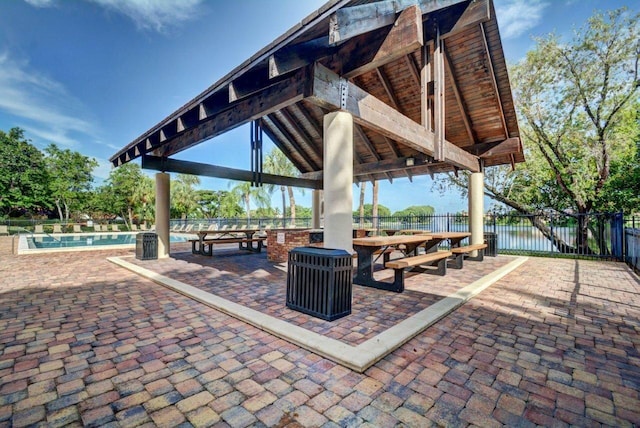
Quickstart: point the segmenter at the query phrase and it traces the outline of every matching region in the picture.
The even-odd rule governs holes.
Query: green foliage
[[[272,151],[267,154],[264,161],[264,171],[271,174],[283,176],[294,177],[300,174],[298,170],[282,151],[275,147]],[[291,186],[286,186],[280,185],[279,188],[281,193],[282,207],[282,212],[287,212],[286,203],[285,191],[288,193],[290,205],[289,211],[292,218],[296,218],[296,207],[293,189]],[[271,194],[275,191],[276,185],[270,184],[265,185],[268,192]]]
[[[296,214],[297,218],[312,218],[313,212],[312,213],[312,208],[298,205],[296,207]],[[289,209],[287,209],[287,211],[284,217],[291,218],[291,213]]]
[[[400,211],[394,212],[393,216],[409,217],[422,216],[430,216],[435,214],[435,209],[431,206],[411,206],[404,209]]]
[[[178,174],[175,179],[171,181],[171,189],[170,193],[171,197],[171,213],[172,217],[180,217],[184,219],[196,213],[199,210],[198,197],[195,187],[200,184],[200,180],[197,176],[184,174]]]
[[[88,195],[93,179],[92,172],[98,165],[96,160],[69,149],[60,149],[56,144],[51,144],[44,150],[47,154],[45,160],[49,176],[49,188],[61,221],[68,221],[71,210],[79,211],[84,209],[88,200]]]
[[[250,182],[241,182],[232,187],[230,193],[236,197],[238,201],[244,203],[247,220],[250,220],[251,216],[251,199],[254,199],[259,206],[264,207],[268,207],[270,203],[269,197],[265,187],[252,187]]]
[[[378,204],[378,216],[380,217],[391,216],[391,212],[389,208],[383,205]],[[373,204],[364,204],[364,216],[367,217],[371,217],[373,214]],[[355,217],[359,217],[360,214],[359,211],[354,211],[353,214]]]
[[[242,208],[238,203],[238,199],[228,191],[196,190],[197,202],[200,207],[200,211],[205,218],[216,218],[220,217],[225,218],[233,218],[242,214]]]
[[[24,137],[24,131],[19,128],[13,128],[7,133],[0,131],[0,215],[6,216],[13,213],[17,214],[24,210],[33,211],[44,209],[50,207],[50,201],[48,184],[49,178],[45,163],[43,154]]]

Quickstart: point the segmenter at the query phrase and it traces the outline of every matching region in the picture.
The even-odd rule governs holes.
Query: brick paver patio
[[[451,314],[377,363],[361,375],[140,277],[105,260],[106,256],[131,252],[89,252],[14,257],[2,251],[10,241],[0,242],[0,426],[46,425],[125,426],[376,426],[589,426],[631,426],[640,424],[640,280],[620,263],[533,258]],[[264,282],[264,273],[251,273],[228,261],[223,269],[208,266],[201,275],[214,275],[216,270],[230,272],[230,283],[242,277],[247,287]],[[472,276],[473,263],[457,274]],[[283,272],[272,268],[266,273],[280,276]],[[189,264],[181,255],[173,263]]]

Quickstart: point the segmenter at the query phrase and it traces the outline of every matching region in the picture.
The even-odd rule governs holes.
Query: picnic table
[[[415,251],[415,249],[431,240],[431,236],[427,235],[398,235],[396,236],[386,236],[366,237],[353,239],[353,247],[358,256],[357,270],[353,282],[360,285],[391,291],[400,292],[404,289],[404,285],[403,280],[399,280],[397,276],[393,283],[384,282],[374,279],[374,253],[381,255],[388,249],[403,244],[405,247],[405,253],[410,253]]]
[[[252,237],[261,229],[239,229],[235,230],[226,230],[222,231],[210,230],[201,230],[196,232],[198,239],[189,241],[192,242],[192,254],[212,255],[212,247],[214,244],[235,243],[239,243],[239,249],[257,252],[261,251],[264,238],[256,238]],[[207,235],[214,235],[211,238],[207,239]],[[206,251],[206,246],[209,246],[209,251]],[[254,248],[254,242],[257,244]]]
[[[432,239],[425,243],[425,252],[432,252],[436,251],[439,244],[447,239],[450,243],[450,247],[453,248],[460,247],[461,241],[472,235],[468,232],[432,232],[428,234]]]

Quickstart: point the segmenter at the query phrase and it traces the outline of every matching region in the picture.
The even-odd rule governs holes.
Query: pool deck
[[[467,263],[462,271],[450,270],[446,277],[418,275],[408,277],[407,291],[401,295],[354,286],[353,314],[331,324],[284,308],[278,290],[287,274],[282,265],[269,264],[263,254],[244,254],[223,250],[212,258],[176,252],[172,259],[146,262],[133,260],[130,250],[12,256],[10,239],[0,237],[0,427],[39,424],[101,426],[294,426],[537,426],[640,426],[640,280],[622,263],[530,258],[364,371],[360,373],[107,261],[114,256],[232,302],[284,319],[291,324],[351,346],[359,346],[464,287],[513,262],[513,257],[488,258],[482,263]],[[186,249],[184,243],[171,248]]]

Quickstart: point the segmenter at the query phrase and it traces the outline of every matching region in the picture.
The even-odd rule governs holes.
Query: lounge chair
[[[190,225],[187,225],[183,232],[186,233],[191,232],[193,230],[194,226],[193,224],[188,224]]]
[[[140,224],[140,230],[144,231],[148,230],[146,224],[146,222],[142,222],[144,223]]]
[[[120,230],[118,225],[117,224],[113,224],[112,226],[111,224],[112,231],[115,232],[119,232]]]
[[[74,224],[73,227],[73,232],[76,233],[82,233],[81,225],[77,224]]]
[[[208,226],[207,231],[213,231],[217,230],[217,224],[213,223]]]
[[[34,233],[39,234],[44,234],[44,230],[43,225],[39,224],[34,226]]]
[[[138,226],[136,224],[132,223],[131,222],[130,229],[132,231],[138,231]]]
[[[97,232],[101,232],[102,230],[101,226],[97,223],[93,225],[94,231]]]
[[[6,225],[0,225],[0,235],[9,235],[8,228],[8,226]]]
[[[53,227],[53,233],[63,233],[62,229],[60,224],[54,224]]]

